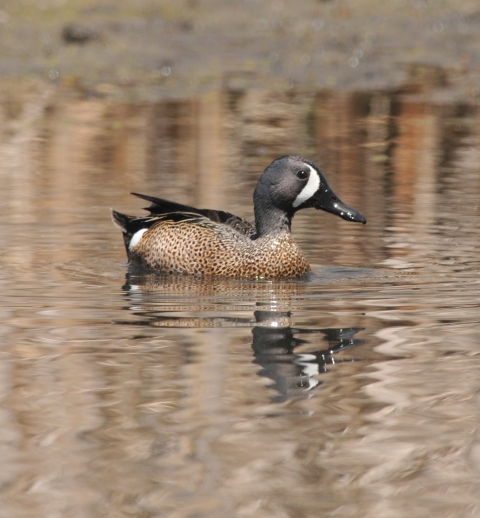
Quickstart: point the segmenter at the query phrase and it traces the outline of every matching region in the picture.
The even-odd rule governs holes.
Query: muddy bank
[[[480,48],[477,43],[480,30],[480,7],[474,0],[395,0],[389,3],[370,0],[345,0],[289,2],[282,0],[194,0],[154,2],[150,0],[93,1],[66,0],[5,0],[0,11],[0,36],[2,43],[0,70],[2,76],[37,77],[88,95],[127,96],[134,98],[151,99],[170,94],[176,95],[226,85],[233,89],[265,84],[288,88],[305,85],[322,88],[360,89],[397,88],[406,82],[425,85],[468,100],[475,100],[480,94]]]

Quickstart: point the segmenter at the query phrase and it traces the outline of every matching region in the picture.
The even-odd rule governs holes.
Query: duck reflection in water
[[[271,385],[279,394],[273,399],[280,402],[295,397],[309,397],[311,390],[322,383],[316,378],[319,374],[328,372],[328,366],[336,363],[357,361],[353,359],[336,359],[334,355],[362,344],[364,340],[353,337],[364,328],[298,329],[290,327],[277,327],[277,324],[290,318],[290,312],[264,311],[255,311],[257,326],[252,329],[253,341],[252,346],[255,356],[254,362],[262,367],[259,374],[269,378],[275,382]],[[294,353],[295,348],[309,342],[296,336],[301,335],[314,334],[323,334],[329,346],[324,349],[307,353]]]
[[[309,398],[312,390],[322,384],[317,375],[328,372],[330,366],[338,363],[358,361],[353,358],[338,358],[338,354],[362,344],[364,340],[354,337],[365,328],[296,328],[291,326],[292,316],[292,300],[300,301],[305,286],[301,283],[273,284],[266,282],[231,284],[232,280],[214,287],[199,278],[197,285],[192,277],[188,278],[189,282],[185,284],[185,278],[146,276],[137,274],[127,276],[127,282],[123,287],[129,302],[125,309],[134,313],[135,319],[114,322],[123,325],[160,328],[227,328],[252,327],[252,346],[254,357],[253,362],[261,367],[258,374],[273,381],[269,386],[277,392],[272,401],[280,402],[293,398]],[[256,299],[255,305],[261,309],[254,311],[255,321],[247,317],[225,315],[225,311],[237,313],[239,306],[245,311],[242,301]],[[320,349],[307,352],[294,352],[297,347],[312,343],[309,337],[320,335],[325,345]],[[266,300],[273,296],[276,300],[275,306]]]

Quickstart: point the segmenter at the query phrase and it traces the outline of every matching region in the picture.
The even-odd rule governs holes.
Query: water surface
[[[126,516],[159,517],[480,516],[479,265],[480,146],[477,107],[422,94],[383,91],[354,93],[299,90],[227,90],[152,104],[58,96],[55,90],[20,88],[2,101],[0,221],[1,344],[1,517]],[[227,210],[247,218],[252,216],[251,196],[258,176],[274,157],[291,153],[304,155],[321,165],[330,183],[344,201],[367,215],[368,225],[355,225],[314,209],[296,215],[292,231],[314,267],[308,279],[273,282],[166,277],[128,268],[120,232],[110,223],[109,208],[141,215],[143,203],[128,194],[134,190],[194,205]]]

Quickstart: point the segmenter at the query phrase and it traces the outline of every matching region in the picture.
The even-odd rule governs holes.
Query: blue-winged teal
[[[271,278],[298,277],[310,271],[310,266],[291,234],[291,220],[298,210],[311,207],[329,212],[349,221],[366,223],[365,217],[345,204],[333,193],[320,169],[311,162],[301,157],[286,156],[277,159],[268,166],[261,176],[254,192],[254,202],[255,224],[223,211],[199,209],[144,195],[131,193],[152,203],[147,209],[151,215],[146,217],[131,217],[112,210],[113,221],[122,231],[129,261],[160,272],[224,276],[242,278]]]

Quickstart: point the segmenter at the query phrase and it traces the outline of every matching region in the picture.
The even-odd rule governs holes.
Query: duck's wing
[[[159,198],[132,192],[131,194],[151,202],[150,206],[145,208],[152,215],[158,215],[177,214],[181,213],[186,214],[190,217],[194,214],[200,215],[205,217],[216,223],[224,224],[232,228],[242,234],[250,237],[256,234],[256,230],[254,224],[240,217],[234,215],[228,212],[218,210],[206,209],[200,209]]]

